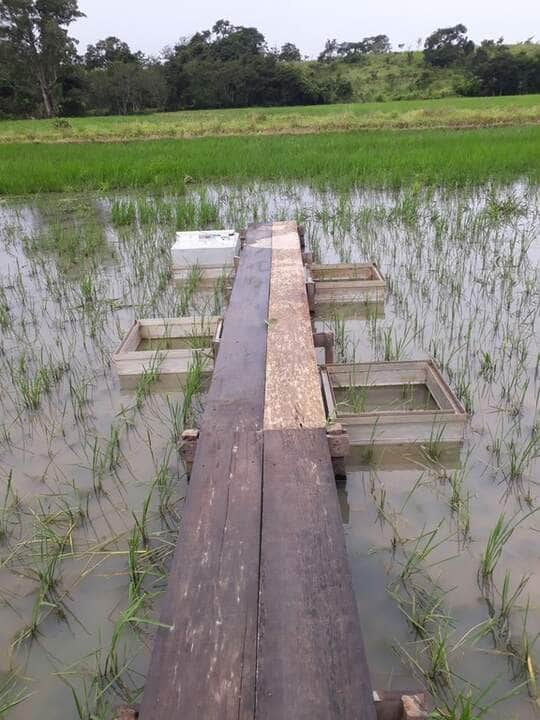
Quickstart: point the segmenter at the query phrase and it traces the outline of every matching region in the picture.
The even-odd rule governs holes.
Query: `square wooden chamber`
[[[328,418],[341,424],[348,432],[351,445],[363,446],[375,444],[395,445],[435,441],[439,443],[462,443],[468,417],[462,405],[444,379],[432,360],[414,361],[382,362],[347,364],[331,364],[321,369],[321,384]]]
[[[372,263],[355,263],[353,264],[312,264],[307,271],[307,288],[310,310],[314,311],[318,305],[363,304],[369,303],[384,304],[386,291],[386,284],[384,278],[376,265]]]
[[[200,275],[199,284],[201,288],[208,288],[218,282],[224,282],[228,284],[234,274],[241,243],[239,234],[232,229],[180,232],[176,233],[176,240],[171,249],[172,267],[172,276],[175,283],[181,285],[189,281],[193,274],[196,267],[196,274]]]
[[[209,375],[213,369],[213,361],[217,355],[222,331],[223,321],[221,317],[210,316],[206,317],[196,317],[141,319],[135,321],[117,349],[113,354],[112,359],[123,389],[134,389],[144,372],[157,365],[159,374],[157,389],[170,389],[178,387],[178,381],[184,379],[197,354],[201,354],[204,360],[204,372]]]

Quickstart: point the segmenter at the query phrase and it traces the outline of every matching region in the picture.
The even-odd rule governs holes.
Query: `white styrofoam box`
[[[179,268],[190,266],[197,264],[203,268],[208,267],[228,267],[233,265],[235,256],[240,252],[240,241],[239,234],[233,230],[223,229],[223,230],[176,232],[176,240],[171,250],[173,266]]]

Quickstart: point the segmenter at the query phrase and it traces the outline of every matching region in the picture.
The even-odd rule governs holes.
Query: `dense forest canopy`
[[[69,34],[69,26],[81,15],[76,0],[0,0],[0,117],[44,117],[95,114],[126,114],[155,110],[320,104],[353,100],[352,72],[372,62],[374,81],[381,66],[376,59],[386,57],[390,82],[396,84],[404,67],[401,58],[416,71],[407,91],[408,96],[428,97],[431,78],[446,70],[453,81],[447,92],[466,95],[490,95],[540,92],[540,50],[532,42],[510,47],[502,40],[485,40],[476,46],[467,36],[467,28],[462,24],[435,30],[416,53],[399,46],[399,52],[393,52],[390,40],[384,33],[346,42],[328,39],[317,60],[305,59],[292,41],[279,48],[269,48],[264,36],[257,28],[236,26],[225,20],[218,20],[211,29],[201,31],[164,50],[160,57],[148,57],[117,37],[108,37],[88,46],[83,55],[78,51],[77,42]]]

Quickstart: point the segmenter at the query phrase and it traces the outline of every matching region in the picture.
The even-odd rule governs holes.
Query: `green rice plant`
[[[91,305],[95,301],[96,295],[96,291],[94,287],[93,280],[91,275],[85,275],[81,280],[80,284],[80,288],[82,300],[84,306]]]
[[[348,352],[350,341],[347,332],[345,318],[343,314],[339,312],[337,308],[333,308],[332,313],[332,317],[330,325],[330,329],[334,335],[334,341],[337,359],[338,362],[343,363],[347,362],[348,358]]]
[[[380,339],[382,342],[382,349],[383,359],[386,361],[396,361],[404,359],[406,353],[406,349],[412,340],[412,339],[407,332],[399,338],[392,325],[390,327],[382,329]]]
[[[165,139],[155,142],[134,141],[129,143],[82,143],[70,145],[68,154],[62,145],[35,143],[31,145],[32,162],[28,162],[28,145],[1,144],[0,162],[5,169],[0,182],[0,194],[94,190],[106,185],[112,189],[150,187],[155,190],[183,186],[186,175],[208,182],[218,182],[233,176],[238,183],[256,179],[273,181],[277,178],[306,181],[320,187],[331,185],[349,188],[354,186],[389,187],[411,186],[421,178],[423,183],[432,186],[468,186],[494,179],[500,182],[516,180],[525,176],[534,181],[540,174],[538,167],[532,160],[538,141],[539,128],[532,125],[527,127],[468,129],[455,133],[444,130],[424,130],[420,145],[415,134],[383,130],[366,133],[324,133],[246,136],[191,139]],[[495,132],[497,140],[493,153]]]
[[[90,401],[89,390],[92,386],[92,381],[82,381],[78,383],[74,383],[71,375],[69,378],[69,389],[74,418],[78,421],[84,421]]]
[[[436,463],[440,461],[443,451],[443,444],[442,440],[446,426],[439,426],[433,425],[431,430],[429,439],[422,447],[422,449],[429,461]]]
[[[432,553],[444,543],[446,539],[439,539],[438,534],[443,523],[443,520],[431,531],[421,533],[413,542],[412,552],[404,546],[405,560],[400,576],[402,580],[406,580],[416,574],[422,571],[424,563],[428,560]]]
[[[491,355],[489,351],[482,351],[481,355],[480,376],[482,377],[489,383],[493,382],[494,377],[497,369],[497,366]]]
[[[173,446],[177,444],[180,437],[184,429],[183,409],[182,407],[183,403],[180,401],[175,401],[167,394],[166,401],[169,413],[167,425],[170,430],[170,439]]]
[[[183,427],[193,426],[195,423],[196,415],[194,406],[194,402],[196,398],[201,392],[203,385],[204,371],[208,361],[201,351],[194,351],[192,359],[189,366],[183,388],[184,395],[182,407],[182,421]]]
[[[471,689],[467,688],[461,689],[456,693],[451,693],[450,698],[444,698],[442,703],[438,702],[436,708],[431,712],[429,717],[433,720],[480,720],[484,717],[497,705],[516,695],[520,690],[520,688],[516,688],[503,695],[488,702],[486,699],[499,681],[498,676],[484,688],[480,690],[477,688]]]
[[[30,694],[26,694],[25,689],[21,688],[19,680],[14,673],[8,673],[0,678],[0,718],[4,718],[5,714],[10,710],[19,705],[31,696]]]
[[[511,573],[507,571],[504,578],[500,596],[499,606],[496,618],[499,634],[504,637],[508,637],[510,632],[509,624],[511,614],[519,599],[529,582],[530,576],[523,576],[519,582],[515,589],[511,590]]]
[[[538,632],[531,640],[527,628],[530,606],[528,599],[523,619],[521,636],[518,649],[513,652],[511,656],[511,661],[515,676],[518,679],[524,677],[527,684],[528,692],[531,698],[535,700],[538,706],[540,698],[538,685],[539,669],[533,654],[534,648],[540,636]]]
[[[135,224],[137,219],[136,206],[133,201],[125,199],[116,199],[112,201],[111,210],[111,218],[113,226],[119,227],[131,225]]]
[[[164,358],[164,354],[157,351],[149,363],[148,367],[145,367],[137,383],[135,390],[135,406],[139,411],[151,392],[152,388],[159,379],[160,367]]]
[[[4,287],[0,285],[0,330],[5,331],[11,328],[12,324],[12,319],[6,295]]]
[[[92,446],[91,469],[93,486],[96,496],[103,494],[103,484],[106,472],[107,460],[99,440],[96,436]]]
[[[0,507],[0,544],[6,541],[9,536],[9,531],[12,521],[13,511],[19,504],[19,499],[13,489],[12,483],[13,479],[13,469],[10,469],[5,482],[5,491],[3,495],[3,503]]]
[[[176,312],[177,316],[184,316],[188,314],[194,296],[198,289],[203,276],[202,268],[197,264],[190,266],[187,278],[181,284]]]
[[[474,406],[472,397],[471,382],[470,378],[466,369],[462,368],[456,375],[453,381],[456,394],[459,399],[463,404],[465,411],[469,414],[473,414],[474,410]]]
[[[504,446],[506,451],[507,463],[504,468],[505,477],[510,484],[519,483],[524,477],[533,460],[540,456],[540,443],[536,437],[531,437],[524,446],[519,447],[513,437],[508,443],[504,442]]]
[[[435,627],[432,633],[424,640],[417,641],[412,645],[416,651],[415,656],[403,646],[396,647],[398,653],[412,669],[414,673],[422,677],[434,695],[442,694],[443,696],[451,690],[452,686],[453,671],[451,667],[450,658],[451,651],[450,642],[451,627],[445,622]]]
[[[478,574],[481,587],[491,582],[494,570],[502,554],[504,548],[516,529],[528,518],[537,511],[536,509],[518,518],[518,512],[507,520],[504,513],[500,514],[494,527],[490,533],[488,539],[486,546],[482,554]]]
[[[180,231],[195,229],[197,229],[198,216],[196,203],[191,199],[186,198],[181,200],[176,207],[176,229]]]
[[[464,483],[466,470],[464,464],[461,467],[450,475],[449,482],[451,490],[451,495],[449,501],[450,509],[455,517],[460,536],[465,541],[470,538],[470,521],[471,517],[470,508],[470,494],[465,492]]]
[[[137,212],[140,225],[144,227],[147,226],[157,225],[159,221],[159,206],[151,199],[144,198],[137,201]]]
[[[216,316],[221,315],[225,305],[230,279],[226,272],[222,272],[220,276],[216,281],[213,286],[211,306],[212,306],[212,314]]]
[[[201,196],[198,207],[198,227],[207,229],[219,223],[219,207],[205,196]]]
[[[515,193],[511,192],[507,196],[502,198],[492,191],[489,196],[486,202],[486,213],[491,222],[498,223],[502,221],[507,221],[521,215],[525,214],[526,210],[526,204],[522,201],[518,199]]]
[[[346,406],[347,411],[351,411],[356,414],[364,413],[365,412],[367,397],[367,387],[364,385],[355,385],[351,377],[349,384],[346,389],[345,402],[342,404]]]
[[[105,450],[104,457],[104,461],[110,472],[113,471],[120,465],[120,427],[116,424],[111,424],[110,433]]]
[[[428,581],[427,587],[413,580],[403,583],[394,583],[387,588],[387,592],[396,602],[398,607],[409,623],[416,637],[426,640],[433,631],[439,624],[451,621],[444,606],[445,594],[436,584]]]

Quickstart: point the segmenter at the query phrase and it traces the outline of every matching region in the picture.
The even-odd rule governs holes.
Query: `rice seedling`
[[[143,371],[135,389],[135,406],[139,411],[159,378],[159,369],[163,359],[163,354],[158,351],[157,350],[149,365]]]
[[[3,494],[3,503],[0,507],[0,544],[6,542],[7,538],[9,537],[13,511],[18,505],[20,501],[13,489],[13,470],[10,468],[5,483],[5,490]]]
[[[443,450],[443,445],[442,440],[445,429],[445,425],[438,428],[434,426],[431,431],[429,440],[422,448],[428,460],[432,462],[437,463],[441,458]]]
[[[516,514],[507,519],[504,512],[500,514],[494,527],[490,533],[480,561],[480,567],[478,572],[478,576],[481,586],[486,586],[492,581],[493,573],[501,556],[506,544],[510,539],[517,528],[528,518],[537,511],[534,510],[520,517]]]
[[[188,276],[185,281],[182,282],[179,293],[176,314],[179,316],[187,315],[193,300],[194,296],[198,289],[203,275],[202,268],[198,265],[195,264],[190,266]]]
[[[207,362],[203,353],[199,351],[194,351],[192,361],[191,360],[183,387],[182,419],[183,427],[187,427],[195,425],[197,412],[194,403],[197,397],[201,392],[203,385],[203,375]]]
[[[382,358],[386,361],[396,361],[404,359],[407,347],[411,343],[412,339],[407,333],[400,337],[392,326],[383,329],[379,339],[382,345]]]
[[[114,199],[111,205],[111,218],[113,226],[120,227],[132,225],[136,222],[136,206],[134,202],[128,199]]]
[[[450,623],[451,621],[444,606],[444,601],[447,593],[443,592],[439,587],[432,583],[428,582],[426,587],[411,579],[409,582],[390,585],[387,590],[389,594],[396,602],[399,608],[409,623],[414,634],[418,638],[426,640],[437,626],[442,623]]]
[[[413,544],[410,552],[407,546],[404,547],[404,562],[400,576],[402,580],[406,580],[416,574],[421,572],[429,566],[424,567],[425,563],[434,551],[445,543],[445,538],[439,538],[438,535],[443,523],[442,519],[437,527],[430,531],[423,532],[412,541]]]
[[[445,699],[443,703],[438,703],[438,705],[430,714],[431,720],[479,720],[490,712],[494,707],[510,698],[517,693],[515,689],[497,698],[488,701],[487,698],[500,680],[496,678],[483,689],[473,688],[460,689],[458,692],[452,694],[450,698]]]
[[[520,590],[521,574],[507,580],[485,522],[500,501],[490,473],[515,491],[504,498],[506,525],[521,502],[534,511],[539,407],[537,324],[540,317],[537,291],[539,275],[532,242],[538,234],[538,190],[525,180],[512,188],[442,188],[432,192],[413,185],[396,191],[365,186],[350,191],[345,166],[345,186],[338,192],[299,185],[295,181],[200,187],[195,181],[186,190],[183,175],[203,176],[210,159],[183,172],[178,193],[22,200],[19,211],[11,199],[0,207],[0,247],[4,261],[0,296],[0,365],[6,379],[0,396],[0,443],[7,468],[13,467],[10,493],[0,492],[0,529],[3,531],[0,621],[11,630],[14,616],[22,627],[11,651],[28,656],[38,682],[55,700],[61,672],[74,685],[73,713],[82,717],[110,717],[118,698],[134,699],[143,682],[155,601],[167,579],[167,568],[182,511],[183,462],[174,448],[185,426],[196,426],[205,390],[197,367],[183,389],[154,393],[159,372],[150,371],[139,389],[127,397],[118,390],[109,362],[121,330],[134,318],[221,312],[224,281],[205,297],[196,268],[184,289],[170,285],[170,247],[174,230],[220,223],[241,229],[254,219],[302,217],[309,246],[323,262],[350,257],[353,261],[376,260],[389,279],[385,310],[358,307],[359,317],[337,316],[342,359],[350,361],[361,348],[362,359],[432,353],[472,414],[467,461],[450,458],[435,432],[425,449],[421,475],[406,451],[364,447],[360,475],[351,469],[348,488],[351,509],[359,510],[366,465],[378,522],[374,529],[360,512],[350,512],[348,543],[352,558],[364,556],[380,534],[385,562],[378,565],[373,552],[372,573],[385,584],[389,572],[394,578],[388,587],[401,611],[403,632],[413,632],[416,642],[405,648],[418,665],[413,672],[433,692],[441,718],[477,716],[493,701],[491,695],[479,700],[487,669],[503,675],[519,694],[512,710],[517,717],[529,711],[526,684],[533,698],[536,695],[538,609],[533,601],[534,577]],[[478,566],[470,567],[472,527],[488,572],[495,556],[490,583],[479,583],[493,613],[460,641],[449,631],[478,610],[477,597],[468,591]],[[55,644],[86,658],[86,667],[62,669],[53,677],[40,656],[56,615]],[[506,208],[484,211],[491,192],[502,205],[511,194],[524,215]],[[535,561],[526,537],[537,528],[522,524],[521,564]],[[92,604],[85,631],[72,621],[71,608]],[[107,639],[118,627],[113,646],[104,641],[99,660],[91,654],[99,626]],[[43,533],[32,511],[51,529],[47,558],[40,558]],[[499,638],[490,651],[474,655],[476,639]],[[530,591],[529,624],[519,631],[526,591]],[[364,388],[351,403],[360,411],[370,405]],[[412,388],[405,386],[399,404],[405,410],[411,404]],[[38,698],[28,698],[29,715],[40,711]],[[139,158],[135,158],[134,185],[141,181]],[[425,531],[451,521],[452,531]],[[444,474],[445,484],[433,482],[433,469]],[[411,170],[394,164],[394,179]],[[355,585],[361,593],[372,592],[355,576]],[[463,689],[459,676],[471,677]],[[455,608],[456,618],[449,617],[448,607]]]
[[[29,696],[23,687],[22,689],[19,680],[13,673],[8,673],[4,677],[0,677],[0,717],[4,717],[7,712],[24,702]]]

